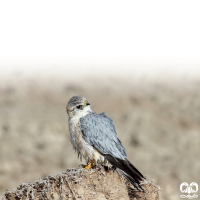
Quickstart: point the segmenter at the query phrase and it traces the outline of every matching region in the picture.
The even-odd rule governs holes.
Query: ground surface
[[[99,113],[105,111],[109,117],[113,118],[118,135],[127,151],[128,159],[145,175],[150,179],[154,179],[156,183],[163,189],[162,194],[162,199],[180,199],[180,192],[179,187],[182,182],[196,182],[200,184],[200,111],[200,81],[161,82],[147,81],[142,79],[134,80],[125,80],[114,78],[101,82],[97,79],[83,80],[81,84],[77,84],[77,80],[71,81],[67,80],[63,81],[56,79],[43,80],[38,78],[26,79],[17,79],[0,80],[0,192],[3,193],[7,187],[11,190],[16,188],[21,182],[26,182],[33,181],[51,174],[64,171],[68,168],[77,167],[81,163],[78,159],[70,144],[67,117],[65,109],[68,100],[74,95],[82,95],[86,97],[92,105],[92,109]]]
[[[129,185],[121,174],[119,174],[117,170],[113,170],[112,168],[106,168],[99,166],[88,171],[82,168],[71,168],[64,172],[53,175],[48,176],[43,179],[39,179],[32,183],[25,183],[21,184],[13,191],[7,190],[0,198],[2,200],[11,200],[28,199],[37,200],[41,199],[68,200],[76,200],[80,199],[95,200],[93,199],[102,200],[110,199],[115,200],[143,200],[141,199],[150,200],[159,200],[159,194],[160,188],[151,181],[147,179],[143,180],[141,183],[143,190],[134,188],[130,185]]]

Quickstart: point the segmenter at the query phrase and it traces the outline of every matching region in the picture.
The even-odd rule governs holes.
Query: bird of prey
[[[144,177],[131,163],[127,158],[126,151],[121,142],[118,138],[114,124],[112,119],[108,117],[105,113],[98,114],[91,110],[90,104],[87,99],[81,96],[73,96],[69,101],[66,108],[69,118],[69,125],[70,139],[74,149],[78,153],[78,157],[86,159],[87,166],[84,167],[88,170],[98,164],[102,164],[109,163],[119,169],[126,178],[128,180],[137,188],[140,187],[141,189],[140,182]]]

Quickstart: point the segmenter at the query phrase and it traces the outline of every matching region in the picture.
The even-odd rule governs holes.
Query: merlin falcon
[[[69,125],[70,139],[72,144],[80,159],[84,158],[88,166],[83,166],[88,170],[98,164],[103,165],[109,163],[118,169],[136,188],[140,187],[141,189],[140,182],[145,178],[130,162],[127,158],[126,151],[121,142],[118,138],[114,124],[112,119],[108,117],[105,113],[98,114],[91,110],[90,104],[87,99],[81,96],[73,96],[69,101],[66,108],[69,118]]]

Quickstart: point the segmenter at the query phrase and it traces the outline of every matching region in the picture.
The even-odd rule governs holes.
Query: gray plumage
[[[69,100],[67,107],[67,112],[69,116],[69,121],[70,139],[74,149],[76,150],[81,160],[83,156],[87,163],[91,162],[93,159],[95,163],[105,164],[107,162],[120,169],[123,175],[135,186],[141,188],[140,182],[144,177],[127,159],[126,151],[121,142],[118,138],[114,124],[112,119],[108,117],[105,113],[98,114],[91,110],[89,102],[84,97],[78,96],[74,96]]]
[[[126,156],[126,151],[124,147],[122,145],[120,140],[118,139],[116,131],[111,118],[108,118],[105,113],[101,114],[98,114],[94,112],[90,114],[80,118],[80,127],[85,141],[94,147],[100,152],[105,155],[108,154],[112,156],[123,160]]]

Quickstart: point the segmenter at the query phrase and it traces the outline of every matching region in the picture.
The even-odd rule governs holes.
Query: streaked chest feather
[[[83,157],[86,161],[88,163],[92,160],[93,160],[97,163],[103,164],[106,162],[103,155],[102,155],[95,149],[90,145],[83,139],[81,130],[80,129],[79,119],[75,119],[73,120],[69,120],[69,124],[70,138],[71,142],[73,146],[73,147],[78,154],[78,156],[81,160],[81,162]]]

